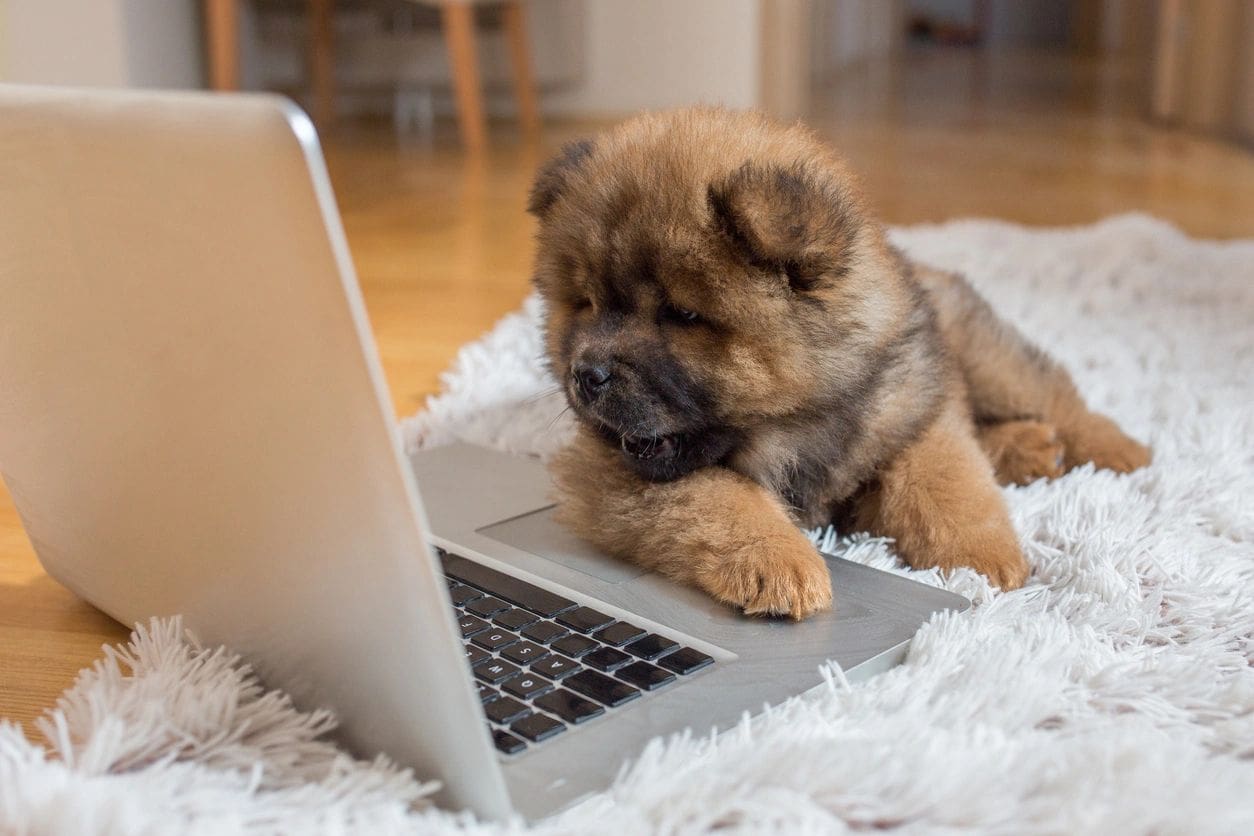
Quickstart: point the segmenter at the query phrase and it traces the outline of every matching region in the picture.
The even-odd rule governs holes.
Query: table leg
[[[204,8],[205,16],[206,48],[208,64],[209,85],[211,89],[221,91],[238,90],[240,77],[239,58],[239,9],[238,0],[206,0]]]
[[[457,104],[457,113],[462,140],[467,149],[476,150],[483,148],[486,140],[486,126],[481,92],[476,49],[473,10],[470,4],[449,0],[442,5],[443,30],[450,61],[450,67]]]

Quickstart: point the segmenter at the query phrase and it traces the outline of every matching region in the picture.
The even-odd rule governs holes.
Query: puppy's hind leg
[[[778,500],[754,481],[722,467],[703,468],[671,482],[648,482],[633,474],[615,451],[580,428],[575,441],[551,462],[559,499],[558,519],[581,536],[612,554],[701,589],[717,599],[753,615],[786,615],[798,620],[832,606],[831,576],[822,557],[786,514]]]
[[[998,450],[1014,459],[1036,459],[1044,430],[1025,427],[1024,422],[1050,424],[1062,445],[1064,470],[1089,462],[1123,473],[1147,465],[1152,457],[1149,448],[1124,434],[1110,418],[1089,410],[1065,369],[997,315],[980,295],[960,276],[918,266],[913,273],[934,302],[944,340],[957,361],[967,385],[972,412],[978,425],[991,428],[1010,422],[1015,426],[990,431],[984,448]],[[1027,472],[1008,466],[998,470],[1003,481],[1020,481],[1036,470],[1030,467]],[[1024,448],[1008,454],[1009,448],[1021,442]]]

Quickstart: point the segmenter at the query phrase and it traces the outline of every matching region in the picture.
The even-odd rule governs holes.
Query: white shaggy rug
[[[1141,216],[1122,216],[1090,227],[1042,231],[983,221],[896,230],[893,238],[915,257],[966,272],[1002,312],[1069,366],[1089,400],[1155,447],[1154,465],[1125,477],[1083,468],[1061,479],[1005,492],[1035,574],[1024,590],[1000,595],[970,572],[911,574],[975,598],[971,612],[937,618],[920,631],[904,666],[852,688],[834,671],[820,697],[792,701],[716,739],[704,733],[654,743],[608,792],[539,827],[544,833],[742,831],[801,833],[876,829],[910,833],[1252,833],[1254,826],[1254,244],[1192,241],[1167,225]],[[317,739],[333,722],[325,714],[301,715],[251,681],[225,651],[198,650],[181,638],[177,624],[158,623],[84,675],[42,724],[49,748],[34,747],[13,725],[0,727],[0,832],[433,832],[499,829],[421,807],[425,787],[384,763],[355,763]],[[447,391],[404,427],[411,446],[432,445],[459,438],[521,452],[550,452],[568,431],[538,364],[537,306],[531,302],[461,354],[445,381]],[[889,544],[866,539],[844,543],[853,559],[902,573]]]

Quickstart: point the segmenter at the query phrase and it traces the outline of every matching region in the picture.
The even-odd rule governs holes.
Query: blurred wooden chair
[[[461,139],[467,149],[479,150],[486,145],[486,122],[478,63],[474,10],[475,5],[498,5],[513,67],[513,82],[521,129],[530,133],[539,129],[539,114],[523,0],[409,0],[439,9],[450,69]],[[321,125],[330,124],[334,117],[334,53],[333,0],[307,0],[310,17],[309,72],[313,93],[312,116]],[[234,90],[239,88],[239,0],[204,0],[210,85],[214,90]]]

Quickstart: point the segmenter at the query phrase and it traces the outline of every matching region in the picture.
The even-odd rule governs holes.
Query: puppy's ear
[[[794,291],[806,291],[818,286],[825,277],[839,276],[846,267],[849,247],[856,231],[851,198],[828,175],[811,171],[799,164],[790,167],[760,166],[747,163],[725,178],[708,186],[707,197],[716,227],[738,254],[754,267],[785,276]]]
[[[566,143],[555,157],[543,165],[538,172],[530,193],[527,210],[538,217],[544,217],[553,204],[559,199],[566,186],[568,179],[592,153],[595,144],[590,138]]]

